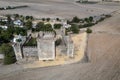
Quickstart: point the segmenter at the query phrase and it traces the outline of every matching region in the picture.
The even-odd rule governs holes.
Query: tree
[[[71,27],[71,31],[74,33],[79,33],[79,27],[76,25],[72,25]]]
[[[46,24],[44,27],[44,31],[53,31],[52,25],[50,24]]]
[[[57,39],[55,42],[56,47],[57,46],[61,44],[62,40],[61,39]]]
[[[87,28],[86,32],[88,33],[92,33],[92,30],[89,28]]]
[[[0,52],[4,54],[4,64],[11,64],[16,62],[16,59],[15,54],[13,48],[10,44],[3,44],[0,48]]]
[[[91,15],[89,18],[90,23],[91,22],[93,21],[93,17]]]
[[[28,20],[29,21],[25,22],[26,29],[28,30],[32,29],[32,21]]]
[[[14,14],[16,20],[17,19],[19,18],[19,14]]]
[[[3,30],[0,35],[0,40],[1,42],[6,43],[10,42],[10,41],[13,37],[12,33],[8,32],[10,31],[5,31]]]
[[[67,20],[67,24],[71,24],[71,21]]]
[[[79,23],[80,19],[76,16],[74,18],[73,16],[72,22]]]
[[[45,18],[42,18],[42,21],[45,21]]]
[[[50,18],[45,19],[49,22],[50,20]]]
[[[54,29],[60,29],[62,25],[63,24],[54,24]]]
[[[14,29],[14,33],[18,35],[21,34],[23,36],[27,35],[27,33],[26,29],[18,27],[15,27]]]
[[[60,21],[60,19],[58,18],[55,19],[58,21]]]
[[[23,15],[20,15],[19,18],[23,23],[25,18]]]
[[[40,31],[44,26],[44,22],[40,22],[38,23],[37,23],[36,27],[36,31]]]
[[[27,20],[31,17],[28,16],[26,16],[25,19]]]
[[[89,18],[86,18],[84,19],[87,23],[91,22],[89,20]]]
[[[29,16],[29,19],[34,20],[33,16]]]
[[[12,22],[11,16],[9,15],[7,15],[7,26],[10,26]]]
[[[19,42],[23,41],[20,39],[15,40],[18,42]]]
[[[28,42],[23,45],[25,46],[37,46],[37,42],[36,38],[31,38]]]
[[[44,26],[44,22],[38,22],[36,26],[36,27],[40,27]]]

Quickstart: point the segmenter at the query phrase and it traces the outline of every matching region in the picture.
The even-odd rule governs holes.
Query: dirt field
[[[15,64],[7,66],[0,66],[0,80],[120,80],[120,10],[119,13],[112,15],[114,16],[92,27],[93,33],[89,35],[88,42],[87,55],[88,53],[89,59],[90,59],[88,63],[80,63],[80,62],[72,64],[66,65],[57,66],[53,67],[49,67],[33,69],[27,69],[23,70],[21,66]],[[77,12],[76,14],[78,14]]]
[[[1,69],[5,71],[12,66],[14,71],[9,72],[11,73],[5,73],[5,75],[2,75],[2,73],[0,73],[0,80],[120,80],[120,29],[120,21],[119,23],[120,18],[120,14],[115,14],[114,16],[110,18],[105,21],[98,24],[91,28],[94,30],[92,34],[89,35],[87,51],[90,59],[90,62],[88,63],[79,63],[79,62],[74,64],[59,66],[51,67],[39,68],[35,69],[31,69],[21,70],[15,71],[18,67],[13,66],[15,65],[7,66],[7,68],[4,67],[0,68]]]
[[[111,18],[110,18],[104,22],[101,23],[93,27],[94,32],[93,33],[89,35],[88,44],[88,50],[87,50],[90,60],[90,62],[88,63],[78,63],[80,62],[73,64],[60,66],[52,67],[41,68],[33,69],[24,70],[16,71],[9,73],[5,75],[0,76],[0,80],[120,80],[120,35],[118,34],[116,34],[110,33],[115,31],[118,33],[120,33],[118,29],[115,29],[120,27],[120,23],[116,22],[116,21],[120,21],[120,14],[118,15],[117,13],[117,15]],[[107,22],[113,23],[111,25],[107,26],[108,23]],[[100,33],[103,31],[102,28],[107,29],[102,33]],[[99,28],[101,32],[98,32],[97,31]],[[118,26],[114,24],[118,23]],[[110,30],[111,28],[115,28],[111,30]]]
[[[76,1],[72,0],[0,0],[0,6],[16,5],[27,5],[30,7],[26,8],[12,10],[0,11],[0,14],[9,14],[7,13],[13,14],[18,13],[24,15],[31,15],[37,17],[49,17],[54,18],[58,17],[63,18],[72,18],[73,16],[77,16],[82,17],[80,18],[87,17],[93,15],[97,15],[105,13],[109,13],[117,10],[120,8],[120,4],[118,5],[109,5],[105,4],[107,5],[97,4],[79,4],[74,2]]]

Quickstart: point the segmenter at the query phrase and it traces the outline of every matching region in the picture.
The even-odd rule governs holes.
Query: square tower
[[[37,39],[37,44],[38,52],[38,56],[39,60],[54,60],[55,58],[55,42],[54,38],[55,36],[53,32],[44,32],[40,33],[40,34]]]

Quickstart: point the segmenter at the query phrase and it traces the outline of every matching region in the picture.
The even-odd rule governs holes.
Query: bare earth
[[[90,16],[108,13],[115,11],[119,9],[120,9],[120,4],[107,5],[106,3],[106,5],[102,4],[101,5],[99,4],[81,4],[75,3],[75,0],[0,0],[0,6],[7,6],[12,5],[10,6],[21,5],[27,5],[30,7],[26,8],[12,10],[0,11],[0,14],[6,14],[11,13],[9,14],[14,14],[18,13],[24,15],[30,15],[41,18],[42,17],[49,17],[54,18],[58,17],[63,18],[72,18],[73,16],[77,16],[82,18]]]
[[[98,24],[93,27],[94,32],[93,33],[89,35],[88,44],[88,52],[87,50],[90,60],[90,62],[88,63],[79,63],[79,62],[74,64],[59,66],[53,67],[49,67],[33,69],[29,69],[17,71],[12,72],[5,75],[2,75],[1,73],[0,80],[120,80],[120,29],[120,21],[119,23],[120,17],[120,12],[119,14],[115,14],[114,16],[110,18],[105,21]]]
[[[89,35],[87,53],[89,56],[90,61],[87,63],[80,63],[80,62],[72,64],[66,65],[57,66],[53,67],[47,67],[43,68],[31,69],[21,70],[17,69],[18,68],[19,64],[18,66],[13,68],[10,73],[5,73],[5,75],[4,76],[1,72],[0,75],[0,80],[120,80],[120,10],[119,13],[114,14],[113,17],[110,18],[92,27],[93,31],[93,33]],[[0,69],[5,69],[4,66],[0,66]],[[11,65],[9,66],[5,66],[8,68],[15,65]],[[17,72],[16,69],[19,70]]]

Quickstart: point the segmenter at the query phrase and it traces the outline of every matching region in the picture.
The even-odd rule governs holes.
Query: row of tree
[[[71,22],[72,23],[77,23],[82,22],[82,23],[86,22],[89,23],[93,22],[93,17],[91,16],[88,18],[80,19],[76,16],[74,17],[73,18]]]

